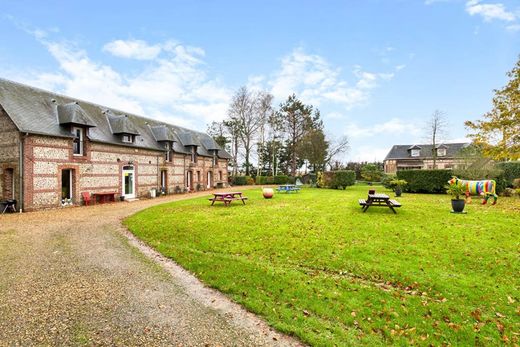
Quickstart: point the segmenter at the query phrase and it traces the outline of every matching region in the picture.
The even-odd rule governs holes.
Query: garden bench
[[[359,199],[358,202],[362,207],[362,212],[366,212],[370,206],[381,206],[390,208],[395,215],[397,213],[393,207],[399,207],[402,205],[398,201],[394,200],[390,200],[389,196],[385,194],[378,194],[369,192],[367,199]]]
[[[242,192],[226,192],[222,193],[213,193],[214,197],[212,198],[207,199],[212,202],[211,205],[213,206],[215,202],[222,202],[226,205],[224,206],[229,206],[231,202],[237,200],[241,200],[244,205],[245,205],[245,201],[249,198],[242,196]]]
[[[393,200],[389,200],[390,204],[394,207],[400,207],[402,206],[401,203],[397,202],[399,201]]]

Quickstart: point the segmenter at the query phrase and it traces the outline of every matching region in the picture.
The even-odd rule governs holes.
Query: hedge
[[[451,170],[405,170],[403,171],[397,171],[397,178],[406,180],[408,183],[404,188],[405,192],[422,193],[445,193],[445,187],[452,176]]]
[[[289,176],[285,175],[278,175],[274,177],[274,184],[288,184],[289,182]]]
[[[231,181],[232,185],[237,185],[235,186],[243,185],[247,185],[248,183],[248,179],[251,179],[250,176],[235,176],[231,178]]]
[[[285,175],[278,175],[276,176],[257,176],[256,179],[256,184],[258,185],[277,184],[281,185],[282,184],[294,184],[296,178]]]
[[[513,161],[509,162],[501,162],[496,164],[496,167],[502,170],[503,170],[503,174],[499,176],[504,180],[503,184],[507,187],[511,187],[513,186],[513,182],[516,178],[520,178],[520,161]]]

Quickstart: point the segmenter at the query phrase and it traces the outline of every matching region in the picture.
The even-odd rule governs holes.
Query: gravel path
[[[194,277],[171,261],[161,256],[137,240],[121,226],[121,219],[142,209],[164,202],[209,194],[207,193],[162,197],[157,199],[66,209],[0,216],[0,345],[94,345],[243,346],[299,346],[299,341],[273,331],[261,320],[232,302],[219,292],[205,287]]]

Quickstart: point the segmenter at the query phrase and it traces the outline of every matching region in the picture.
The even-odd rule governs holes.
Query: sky
[[[292,93],[321,111],[327,135],[334,139],[346,135],[350,142],[350,150],[340,159],[344,161],[367,161],[382,160],[393,145],[427,143],[425,124],[435,110],[442,111],[449,123],[444,141],[467,141],[463,121],[479,119],[492,107],[493,91],[507,84],[506,72],[512,69],[520,54],[520,0],[449,0],[281,1],[277,0],[249,1],[102,1],[44,1],[0,0],[0,77],[24,83],[84,100],[203,131],[211,121],[225,119],[233,92],[244,85],[253,90],[266,90],[273,93],[276,107]]]

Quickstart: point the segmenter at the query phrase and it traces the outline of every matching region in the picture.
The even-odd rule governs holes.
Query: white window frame
[[[74,135],[74,139],[75,141],[78,137],[77,135],[79,129],[79,153],[74,153],[74,143],[73,146],[73,155],[76,156],[84,156],[84,139],[85,131],[83,128],[79,127],[73,127],[72,130],[72,134]]]
[[[412,149],[411,151],[411,155],[412,157],[416,157],[420,156],[420,149]]]
[[[123,134],[122,137],[122,142],[127,143],[134,143],[133,136],[134,135],[128,134]]]
[[[447,151],[446,148],[438,148],[437,151],[437,156],[446,156]]]

